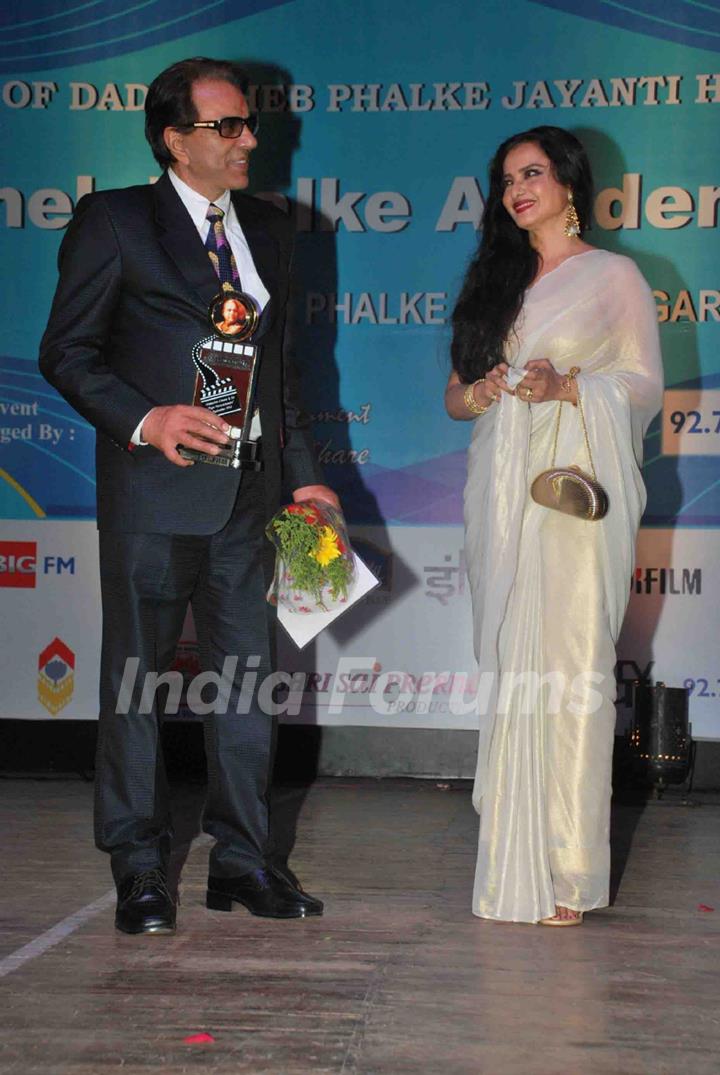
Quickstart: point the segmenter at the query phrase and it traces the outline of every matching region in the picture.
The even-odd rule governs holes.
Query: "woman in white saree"
[[[481,817],[473,912],[485,918],[556,925],[579,925],[584,911],[608,905],[611,766],[615,719],[615,648],[629,596],[635,540],[646,497],[640,470],[644,430],[662,402],[662,374],[655,307],[649,288],[631,259],[590,247],[581,237],[591,213],[592,181],[585,151],[575,137],[560,128],[540,127],[506,140],[493,159],[480,248],[469,268],[453,317],[453,369],[446,392],[446,408],[453,419],[474,420],[465,496],[466,554],[472,595],[476,654],[481,675],[479,751],[473,801]],[[540,506],[530,496],[531,481],[551,464],[558,408],[564,400],[556,462],[590,470],[578,401],[585,419],[596,475],[609,496],[609,511],[603,520],[588,521]]]

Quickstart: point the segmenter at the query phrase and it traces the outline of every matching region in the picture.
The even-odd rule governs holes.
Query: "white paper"
[[[359,556],[354,553],[355,569],[355,580],[348,593],[347,601],[338,607],[327,612],[315,611],[308,613],[292,613],[284,605],[278,605],[278,619],[294,643],[301,649],[311,641],[323,630],[379,584],[379,580],[373,575]]]

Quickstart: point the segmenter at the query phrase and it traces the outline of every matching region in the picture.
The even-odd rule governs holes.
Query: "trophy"
[[[217,455],[180,445],[177,452],[187,460],[238,469],[262,470],[259,445],[250,439],[250,429],[254,412],[254,398],[260,359],[260,347],[250,342],[258,326],[260,313],[256,300],[244,292],[226,288],[212,300],[209,309],[209,318],[214,334],[201,340],[193,347],[192,358],[197,371],[193,405],[204,407],[223,419],[230,427],[231,444],[221,448]]]

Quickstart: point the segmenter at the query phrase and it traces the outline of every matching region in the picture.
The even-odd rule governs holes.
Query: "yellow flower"
[[[329,526],[321,527],[319,542],[318,546],[312,555],[319,564],[324,567],[341,555],[338,545],[338,536],[335,530]]]

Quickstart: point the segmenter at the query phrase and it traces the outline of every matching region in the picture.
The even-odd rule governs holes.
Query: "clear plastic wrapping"
[[[266,529],[267,536],[277,549],[274,578],[268,594],[268,601],[299,614],[330,611],[347,603],[348,593],[355,579],[355,562],[342,512],[326,502],[312,499],[285,506],[271,520]]]

